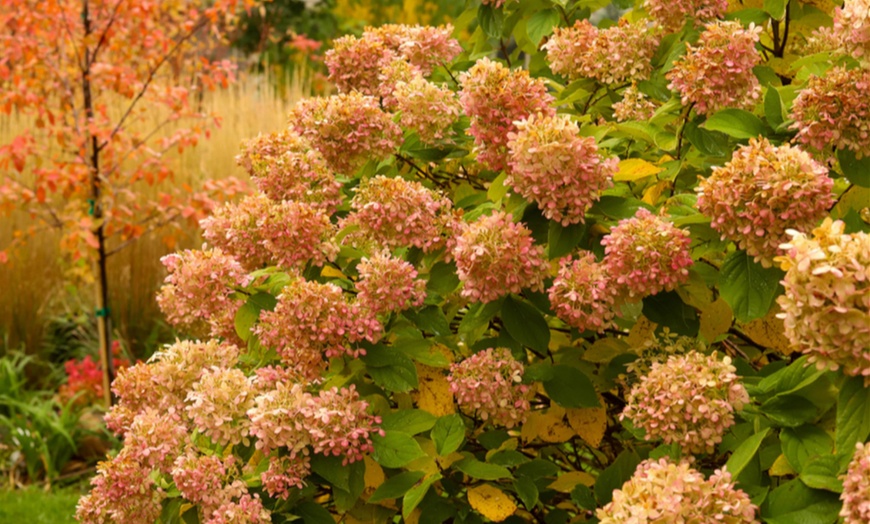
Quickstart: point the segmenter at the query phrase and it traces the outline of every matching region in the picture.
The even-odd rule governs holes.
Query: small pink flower
[[[360,275],[360,279],[356,286],[358,290],[357,300],[362,307],[376,314],[380,314],[401,311],[410,307],[418,307],[422,304],[426,296],[426,280],[417,279],[417,272],[411,264],[401,259],[393,257],[388,252],[384,251],[372,257],[362,259],[357,268]]]
[[[530,387],[521,384],[524,371],[523,365],[513,357],[508,349],[502,348],[494,349],[490,348],[475,354],[459,363],[451,364],[450,373],[447,379],[450,383],[450,389],[462,410],[492,424],[509,428],[522,424],[525,420],[530,406],[527,396]]]
[[[567,257],[562,260],[560,270],[549,291],[549,296],[552,307],[557,316],[567,324],[581,331],[590,330],[601,332],[612,326],[619,298],[617,286],[613,285],[603,265],[597,262],[592,254],[587,252],[576,259]]]

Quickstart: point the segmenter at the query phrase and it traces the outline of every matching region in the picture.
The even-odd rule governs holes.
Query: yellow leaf
[[[439,467],[435,460],[437,454],[434,443],[431,440],[418,438],[417,440],[424,453],[424,455],[412,461],[405,466],[410,471],[421,471],[429,475],[433,475],[440,472]]]
[[[728,331],[732,324],[733,320],[733,313],[730,307],[725,300],[719,297],[716,301],[712,302],[701,310],[700,319],[700,334],[708,344],[712,343],[716,338]]]
[[[573,408],[567,409],[567,419],[573,431],[591,446],[597,448],[600,444],[606,431],[607,421],[606,410],[602,407],[596,408]]]
[[[493,486],[486,484],[469,489],[467,495],[468,501],[472,508],[480,514],[494,522],[502,522],[513,514],[518,509],[512,499],[499,489]]]
[[[654,185],[647,188],[644,192],[642,200],[644,202],[654,206],[658,201],[662,194],[665,189],[668,188],[671,183],[670,181],[664,180],[665,181],[660,181]]]
[[[769,474],[772,476],[782,476],[793,475],[797,474],[788,461],[784,454],[780,454],[775,461],[769,470]]]
[[[776,314],[780,312],[779,306],[775,305],[768,313],[765,317],[752,321],[741,326],[743,333],[747,335],[751,340],[760,346],[776,350],[788,356],[795,351],[784,334],[783,320],[777,318]]]
[[[563,493],[570,493],[574,489],[576,485],[581,484],[588,486],[594,485],[596,480],[591,474],[579,471],[574,471],[570,472],[564,473],[548,486],[548,488]]]
[[[654,175],[664,170],[664,169],[653,164],[645,160],[633,158],[620,161],[618,171],[613,178],[614,181],[635,181],[650,176]]]
[[[623,340],[609,337],[596,340],[589,349],[583,354],[583,360],[595,363],[603,363],[608,362],[619,355],[629,352],[630,348],[628,344]]]
[[[419,385],[418,391],[413,394],[419,408],[432,414],[438,417],[454,413],[455,411],[453,396],[449,388],[449,383],[441,370],[418,363],[417,366]]]
[[[532,412],[528,417],[526,422],[521,429],[521,437],[525,442],[529,442],[538,439],[544,442],[551,443],[558,443],[565,442],[573,437],[575,434],[574,430],[568,425],[564,419],[565,415],[565,409],[557,406],[551,406],[546,413],[539,411]]]
[[[415,508],[403,521],[407,524],[418,524],[422,512],[419,508]]]
[[[370,457],[367,454],[364,458],[365,469],[364,480],[365,488],[374,490],[381,486],[385,480],[385,476],[382,467]]]
[[[652,339],[653,335],[654,335],[657,324],[649,320],[644,316],[640,316],[637,321],[630,331],[626,341],[632,349],[644,348],[646,342]]]
[[[348,279],[341,271],[336,268],[329,266],[324,266],[321,271],[321,277],[328,278],[335,278]]]

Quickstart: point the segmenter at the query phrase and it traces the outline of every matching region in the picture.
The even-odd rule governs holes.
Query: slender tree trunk
[[[100,150],[97,136],[90,135],[87,141],[89,149],[87,159],[90,175],[91,198],[89,211],[97,225],[94,232],[97,242],[96,273],[96,315],[99,343],[99,355],[102,371],[104,399],[107,406],[111,406],[112,400],[110,385],[114,375],[111,347],[111,337],[108,295],[107,262],[102,208],[101,203]],[[82,83],[84,102],[84,112],[89,125],[94,116],[93,100],[90,79],[91,63],[94,58],[86,44],[83,49]],[[85,42],[92,33],[88,0],[83,1],[82,19],[84,27]]]

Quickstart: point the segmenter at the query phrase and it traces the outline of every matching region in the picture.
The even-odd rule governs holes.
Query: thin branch
[[[681,159],[681,153],[682,147],[685,128],[687,124],[690,115],[695,105],[695,102],[692,102],[686,109],[683,120],[678,131],[678,141],[676,151],[676,159]]]
[[[98,42],[92,54],[92,60],[96,60],[98,54],[103,45],[107,42],[107,36],[109,31],[114,23],[117,19],[116,16],[120,6],[124,0],[118,0],[114,7],[110,18],[105,28],[102,33]]]

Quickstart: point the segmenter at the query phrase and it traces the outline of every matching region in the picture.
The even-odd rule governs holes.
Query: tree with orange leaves
[[[142,235],[183,220],[196,221],[209,213],[216,203],[244,189],[244,185],[234,179],[206,182],[201,189],[171,187],[144,195],[143,188],[172,182],[173,173],[166,154],[194,146],[220,120],[204,111],[196,104],[203,91],[226,87],[234,78],[234,67],[229,61],[215,58],[223,31],[232,24],[239,9],[251,8],[252,0],[3,0],[0,12],[0,110],[5,115],[27,116],[35,125],[0,146],[0,208],[8,213],[16,208],[28,212],[34,220],[26,233],[18,236],[16,243],[47,229],[62,229],[61,250],[73,260],[87,259],[93,263],[96,286],[96,311],[106,403],[110,403],[109,386],[112,376],[106,259]],[[0,263],[7,259],[6,251],[0,251]]]

